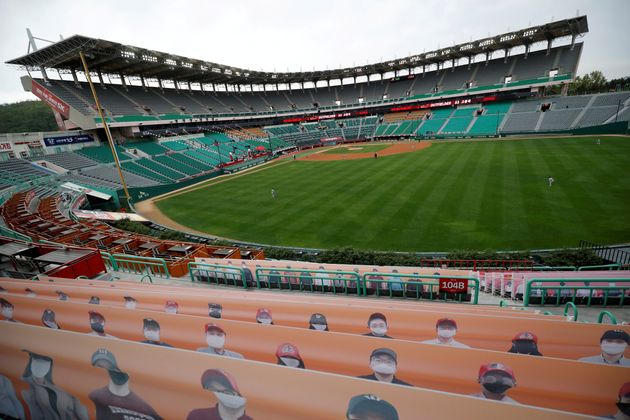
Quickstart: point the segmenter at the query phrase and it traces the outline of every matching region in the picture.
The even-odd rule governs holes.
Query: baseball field
[[[351,145],[337,151],[300,156],[230,177],[213,181],[202,187],[155,200],[156,208],[168,219],[195,230],[227,238],[266,244],[321,248],[352,246],[359,249],[417,251],[445,251],[455,249],[537,249],[577,245],[580,239],[606,244],[630,242],[630,138],[602,137],[599,145],[594,137],[514,140],[460,141],[438,141],[431,143],[416,143],[405,153],[387,155],[387,145]],[[355,154],[363,159],[343,158]],[[547,181],[550,176],[555,180],[551,187]]]

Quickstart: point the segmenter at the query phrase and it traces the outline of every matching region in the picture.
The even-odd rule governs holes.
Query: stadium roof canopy
[[[313,82],[371,75],[419,67],[521,46],[527,46],[540,42],[549,42],[558,38],[579,36],[589,31],[586,15],[527,28],[403,58],[368,65],[321,71],[280,73],[249,70],[161,52],[100,39],[76,35],[52,44],[18,58],[7,61],[7,64],[19,65],[27,69],[52,68],[62,71],[83,71],[79,55],[80,50],[85,53],[90,71],[99,71],[106,74],[115,74],[189,82],[224,84],[263,84]]]

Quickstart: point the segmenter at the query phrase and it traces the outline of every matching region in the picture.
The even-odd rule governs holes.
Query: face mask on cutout
[[[317,330],[322,331],[326,330],[327,326],[328,325],[322,324],[312,324],[313,329]]]
[[[380,374],[387,375],[391,375],[396,373],[396,366],[392,364],[385,363],[378,361],[372,361],[370,364],[371,369],[375,372]]]
[[[616,404],[619,410],[627,416],[630,416],[630,403],[626,402],[618,402]]]
[[[2,315],[7,319],[12,319],[13,317],[13,309],[11,308],[6,308],[6,307],[2,309]]]
[[[166,307],[165,310],[166,313],[176,314],[177,312],[177,308],[175,307]]]
[[[370,329],[374,335],[380,336],[384,336],[387,332],[387,327],[370,327]]]
[[[126,301],[125,306],[128,309],[136,309],[136,302],[134,301]]]
[[[513,380],[509,377],[495,374],[486,376],[482,380],[482,386],[488,391],[495,394],[502,394],[514,386]]]
[[[263,317],[258,319],[258,322],[262,324],[269,325],[272,323],[272,319],[271,318]]]
[[[601,348],[603,353],[605,353],[609,355],[615,355],[624,353],[625,349],[626,349],[627,345],[626,343],[622,343],[608,342],[605,341],[601,343]]]
[[[109,375],[111,380],[114,384],[119,386],[124,384],[129,381],[129,377],[126,373],[113,370],[108,370]]]
[[[216,397],[221,404],[231,409],[238,409],[244,407],[246,403],[246,399],[243,397],[220,392],[215,392]]]
[[[213,335],[207,335],[206,337],[206,341],[209,347],[217,349],[220,349],[224,347],[225,340],[225,336]]]
[[[449,339],[455,336],[456,334],[456,329],[438,328],[437,332],[438,336],[445,339]]]
[[[31,364],[31,372],[34,377],[39,378],[44,378],[49,371],[51,366],[51,362],[47,360],[37,358],[33,358]]]
[[[280,357],[281,362],[286,366],[291,367],[297,367],[300,365],[300,361],[296,359],[289,357]]]
[[[150,341],[156,341],[156,342],[160,340],[160,335],[159,331],[151,330],[145,330],[144,333],[145,338]]]
[[[492,393],[497,394],[502,394],[504,393],[511,388],[511,386],[506,384],[500,383],[484,383],[483,386],[486,390]]]
[[[92,330],[100,334],[104,333],[104,325],[100,323],[96,322],[92,322],[90,325]]]
[[[46,327],[53,329],[59,329],[58,325],[54,322],[50,321],[45,321],[43,322]]]
[[[510,352],[514,353],[523,354],[536,355],[540,355],[536,344],[532,341],[521,340],[517,340],[513,345]]]

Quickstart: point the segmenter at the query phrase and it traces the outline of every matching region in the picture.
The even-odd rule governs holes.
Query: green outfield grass
[[[367,153],[374,153],[389,147],[389,144],[378,144],[370,145],[356,144],[352,144],[343,147],[335,148],[328,150],[323,153],[328,154],[344,154]]]
[[[630,139],[605,137],[598,146],[593,138],[470,141],[436,143],[426,149],[406,154],[359,160],[321,162],[293,161],[157,202],[159,209],[172,219],[191,228],[229,238],[268,244],[324,248],[347,246],[364,249],[414,251],[436,251],[456,249],[536,249],[554,247],[576,246],[580,239],[606,244],[630,242]],[[550,174],[556,181],[551,189],[546,182]],[[272,187],[279,191],[276,200],[270,196]]]

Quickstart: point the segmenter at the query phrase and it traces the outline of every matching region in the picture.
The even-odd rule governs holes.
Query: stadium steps
[[[506,123],[507,119],[507,115],[508,115],[513,111],[514,107],[514,103],[512,103],[505,114],[500,124],[499,123],[498,131],[501,132]]]
[[[131,161],[121,163],[122,168],[129,172],[133,173],[140,176],[162,183],[172,183],[176,180],[164,175],[163,175],[148,169],[143,166]]]
[[[192,149],[194,150],[189,150],[183,153],[186,156],[199,162],[209,166],[215,167],[219,162],[211,158],[205,154],[201,152],[201,149]]]
[[[181,172],[189,173],[187,174],[191,175],[195,175],[204,171],[211,169],[210,167],[199,162],[191,158],[180,153],[173,153],[175,154],[161,156],[157,156],[153,159],[164,165],[171,167]]]
[[[172,107],[174,112],[177,113],[181,112],[181,111],[176,104],[169,100],[166,96],[161,94],[159,90],[155,89],[146,89],[151,92],[160,98]]]
[[[206,171],[212,169],[213,165],[211,165],[201,160],[195,158],[185,152],[181,153],[176,153],[168,156],[172,159],[192,167],[200,171]]]
[[[83,148],[76,151],[76,152],[93,160],[97,161],[101,163],[114,163],[114,159],[109,145],[104,146],[99,146]],[[120,161],[130,160],[132,158],[124,153],[124,149],[120,146],[116,146],[116,150]]]
[[[581,112],[580,112],[570,126],[570,128],[573,128],[577,126],[579,122],[582,118],[584,116],[595,101],[597,97],[593,95],[586,106],[582,108]]]
[[[159,143],[163,146],[173,151],[184,151],[188,149],[189,148],[188,144],[183,142],[184,141],[176,140],[172,140],[170,141],[166,141]]]
[[[135,160],[135,163],[144,167],[160,175],[165,176],[172,179],[177,180],[184,178],[188,176],[187,174],[173,169],[167,166],[161,164],[157,161],[144,158]]]
[[[442,69],[442,74],[437,84],[438,88],[442,86],[443,84],[444,79],[447,73],[447,70]],[[440,93],[439,91],[438,93]]]
[[[604,122],[605,124],[613,122],[617,119],[623,114],[627,113],[630,108],[630,97],[629,97],[621,104],[623,105],[619,108],[619,112],[614,114]]]
[[[128,92],[126,86],[122,89],[121,89],[117,86],[113,85],[109,85],[109,88],[118,93],[118,94],[126,99],[133,104],[140,113],[142,115],[149,115],[142,107],[139,103],[134,100],[132,96],[128,95]]]
[[[67,92],[72,96],[78,100],[86,105],[86,107],[92,111],[94,115],[97,115],[96,107],[93,108],[93,104],[80,95],[76,94],[78,93],[72,89],[64,83],[56,83],[56,86],[60,87]],[[80,87],[77,87],[79,90],[81,85],[77,85]],[[91,91],[90,94],[91,96]]]
[[[208,110],[208,106],[197,100],[193,95],[188,92],[183,91],[182,93],[192,101],[199,105],[201,107],[205,110]]]
[[[467,130],[467,128],[473,120],[472,116],[468,117],[453,117],[449,118],[445,124],[441,128],[438,134],[464,134]]]
[[[470,80],[476,80],[477,75],[479,68],[479,63],[470,63],[468,66],[474,65],[474,69],[472,69],[472,74],[471,72]]]
[[[539,116],[538,120],[534,129],[534,131],[538,131],[540,128],[543,122],[543,120],[546,114],[546,112],[540,112],[540,116]]]
[[[475,116],[477,117],[473,117],[468,125],[464,131],[465,134],[469,133],[470,129],[474,126],[476,122],[479,117]]]
[[[243,105],[243,106],[249,110],[251,110],[253,107],[250,105],[244,102],[239,94],[237,94],[233,95],[233,97],[236,101]]]
[[[521,56],[517,56],[512,62],[509,70],[507,74],[509,75],[514,74],[514,71],[518,61],[520,57]]]

